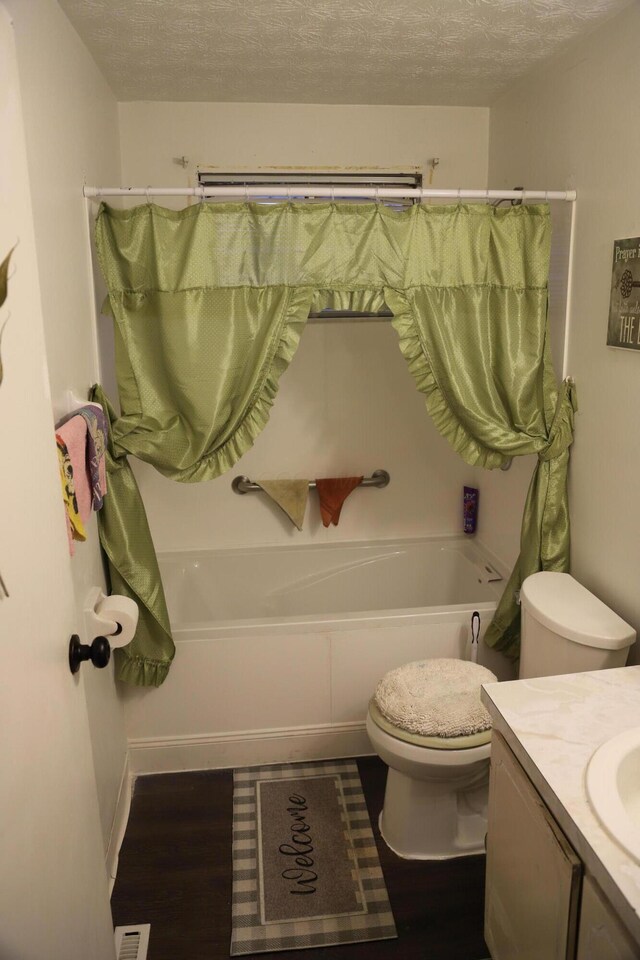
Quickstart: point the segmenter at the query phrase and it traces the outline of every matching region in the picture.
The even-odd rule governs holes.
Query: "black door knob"
[[[71,635],[69,646],[69,663],[70,669],[73,674],[77,673],[82,662],[90,660],[95,667],[100,668],[106,667],[109,662],[111,650],[109,642],[107,638],[100,636],[96,637],[91,645],[81,643],[78,635]]]

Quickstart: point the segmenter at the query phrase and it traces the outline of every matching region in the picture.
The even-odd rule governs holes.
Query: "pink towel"
[[[84,526],[87,522],[91,513],[92,497],[91,483],[87,469],[86,449],[87,445],[87,422],[82,416],[74,416],[59,427],[56,431],[63,441],[67,449],[73,470],[75,492],[78,505],[78,512]],[[67,517],[67,529],[71,556],[75,552],[70,523]]]
[[[84,418],[87,424],[86,438],[87,442],[86,456],[87,462],[87,469],[92,487],[92,508],[97,511],[102,508],[104,497],[107,491],[107,481],[105,457],[108,433],[108,422],[101,404],[88,402],[63,418],[56,424],[57,429],[77,415]]]

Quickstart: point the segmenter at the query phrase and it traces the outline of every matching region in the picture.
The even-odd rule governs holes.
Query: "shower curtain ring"
[[[458,188],[457,191],[457,202],[460,203],[461,201],[461,188]]]
[[[150,194],[149,192],[151,188],[148,184],[145,190],[146,199],[147,205],[151,205]]]
[[[333,185],[331,187],[331,203],[334,204],[335,202],[335,189]]]
[[[376,186],[375,191],[375,200],[376,204],[380,204],[380,195],[379,197],[380,190],[379,186]]]
[[[245,203],[249,203],[248,186],[246,182],[245,181],[244,185]]]

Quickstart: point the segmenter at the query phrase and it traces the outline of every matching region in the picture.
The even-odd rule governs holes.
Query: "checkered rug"
[[[231,956],[236,956],[394,938],[397,934],[356,765],[353,761],[339,760],[243,768],[234,772],[233,823],[233,872]],[[334,862],[322,845],[325,838],[313,837],[313,805],[303,791],[305,777],[317,781],[305,793],[326,797],[325,806],[335,807],[337,823],[331,833],[338,837],[341,848]],[[317,890],[333,886],[330,877],[337,877],[339,863],[345,888],[336,912],[326,910],[331,901],[331,889],[326,890],[327,900],[315,895]],[[282,829],[274,819],[274,811],[283,807]],[[289,896],[292,891],[313,891],[314,896]],[[305,800],[304,813],[298,817],[295,804]],[[288,862],[273,864],[274,851]],[[303,855],[290,855],[296,844]],[[289,781],[290,786],[272,781]]]

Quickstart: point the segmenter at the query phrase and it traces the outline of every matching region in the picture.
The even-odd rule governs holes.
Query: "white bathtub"
[[[469,538],[456,536],[367,543],[163,553],[159,558],[177,650],[167,682],[159,690],[128,690],[125,696],[132,760],[137,771],[148,772],[371,753],[364,729],[367,704],[378,679],[389,669],[414,659],[468,656],[470,615],[477,610],[486,629],[504,585],[497,568]],[[514,676],[504,658],[481,645],[480,660],[505,679]]]

